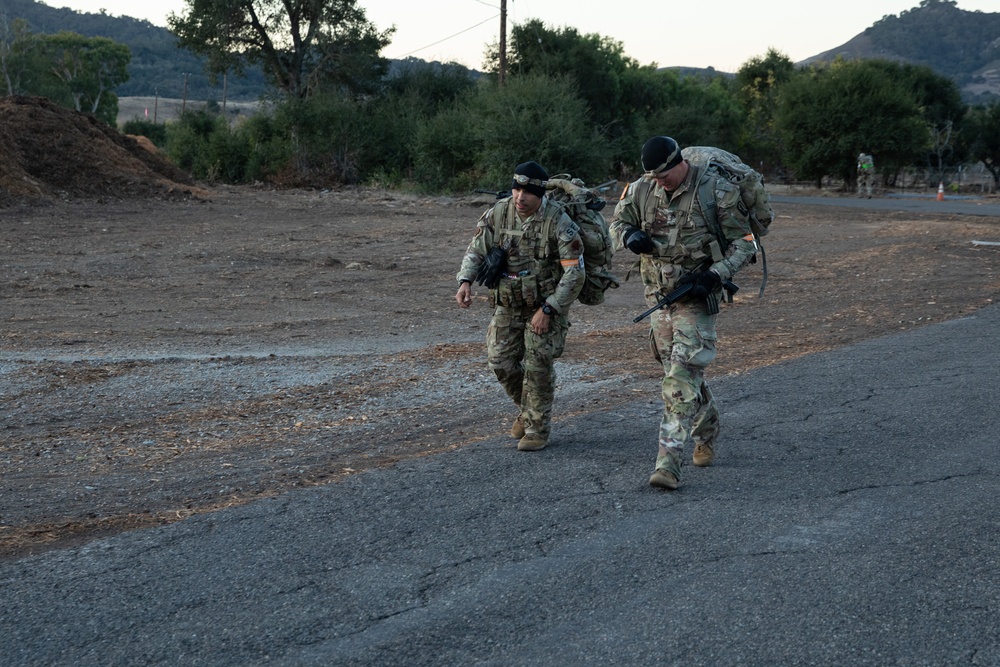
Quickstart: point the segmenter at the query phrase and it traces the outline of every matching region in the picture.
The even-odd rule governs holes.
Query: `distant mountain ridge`
[[[956,81],[968,102],[979,102],[1000,95],[1000,13],[961,10],[954,0],[923,0],[918,7],[896,15],[887,15],[860,34],[840,46],[797,63],[801,65],[832,61],[839,57],[845,59],[877,58],[927,66],[935,71]]]

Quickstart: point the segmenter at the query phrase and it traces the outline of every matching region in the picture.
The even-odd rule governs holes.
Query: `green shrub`
[[[122,132],[125,134],[147,137],[153,144],[159,148],[164,148],[167,140],[166,125],[154,122],[136,117],[131,120],[125,122],[122,127]]]
[[[479,153],[478,136],[475,131],[473,119],[466,107],[455,106],[441,111],[437,115],[422,122],[419,127],[414,138],[414,179],[421,191],[432,192],[444,190],[455,191],[466,190],[475,187],[477,167],[474,157]]]
[[[167,125],[166,134],[166,153],[175,164],[189,172],[196,178],[210,181],[241,182],[245,173],[249,150],[239,145],[242,141],[239,135],[234,135],[225,119],[206,110],[184,112],[178,120]]]
[[[599,182],[609,173],[611,148],[607,141],[591,124],[585,103],[576,93],[572,83],[568,78],[533,75],[511,78],[505,86],[483,86],[470,102],[470,120],[473,124],[476,150],[474,161],[482,177],[481,186],[493,189],[496,183],[507,184],[514,166],[526,160],[534,160],[543,165],[550,174],[569,173],[590,183]]]
[[[245,168],[244,177],[247,182],[269,181],[287,165],[291,157],[291,145],[287,137],[277,125],[273,115],[269,113],[258,113],[249,119],[235,130],[247,144],[247,163]]]

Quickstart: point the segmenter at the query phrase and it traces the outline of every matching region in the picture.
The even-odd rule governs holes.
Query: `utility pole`
[[[186,102],[188,87],[188,81],[189,73],[184,73],[184,83],[182,105],[182,114],[186,109]]]
[[[498,81],[501,86],[505,84],[507,67],[506,46],[506,14],[507,4],[506,0],[501,0],[500,9],[500,24],[499,47],[499,64]]]

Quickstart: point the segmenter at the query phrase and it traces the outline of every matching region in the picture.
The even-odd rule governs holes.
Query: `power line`
[[[437,41],[409,52],[398,57],[397,59],[401,59],[428,48],[435,46],[467,32],[497,18],[501,14],[497,14],[482,21],[459,32]]]

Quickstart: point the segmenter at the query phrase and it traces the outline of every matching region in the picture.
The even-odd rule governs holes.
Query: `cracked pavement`
[[[572,343],[561,361],[553,442],[542,452],[522,454],[505,434],[511,416],[483,364],[484,310],[463,314],[453,307],[453,269],[481,203],[369,194],[226,191],[205,202],[76,202],[6,212],[0,223],[6,313],[0,385],[5,401],[0,466],[0,666],[69,665],[759,665],[999,664],[997,485],[997,292],[1000,255],[971,241],[995,237],[1000,211],[983,202],[969,215],[936,203],[912,213],[887,200],[870,200],[862,211],[839,199],[781,201],[781,229],[767,243],[771,274],[767,296],[756,299],[753,273],[720,324],[725,343],[711,380],[724,415],[716,465],[688,468],[682,489],[669,495],[647,487],[659,416],[659,369],[649,363],[644,327],[628,325],[641,303],[633,280],[601,306],[575,312]],[[416,243],[405,231],[417,223],[431,236]],[[426,286],[400,295],[401,283]]]
[[[549,449],[526,455],[501,435],[469,446],[348,477],[340,483],[298,491],[175,523],[0,564],[0,654],[5,665],[679,665],[800,664],[821,665],[1000,664],[1000,523],[996,497],[1000,475],[996,337],[1000,307],[992,305],[964,317],[715,380],[724,419],[717,463],[706,470],[687,466],[682,490],[668,494],[649,488],[636,461],[649,461],[660,407],[656,396],[643,396],[613,410],[585,412],[560,421]]]

